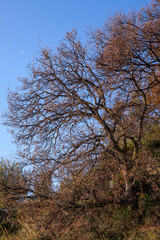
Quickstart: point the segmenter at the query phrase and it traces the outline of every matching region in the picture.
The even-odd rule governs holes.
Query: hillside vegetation
[[[4,124],[8,126],[17,144],[20,164],[2,159],[0,167],[0,214],[1,218],[0,229],[0,239],[47,240],[91,240],[95,239],[114,240],[160,240],[160,79],[160,2],[156,0],[149,5],[137,12],[132,12],[127,15],[120,13],[110,18],[99,29],[90,29],[86,44],[81,41],[76,31],[69,32],[54,53],[51,49],[41,49],[38,56],[30,66],[30,74],[28,78],[20,78],[21,88],[8,94],[8,110],[4,116]]]

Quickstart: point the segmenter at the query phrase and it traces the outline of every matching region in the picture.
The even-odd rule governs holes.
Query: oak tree
[[[159,99],[158,94],[155,102],[151,96],[158,93],[160,86],[160,14],[158,1],[154,1],[149,7],[143,9],[139,12],[126,15],[118,14],[106,21],[101,28],[90,31],[88,41],[85,45],[74,30],[67,35],[55,52],[49,49],[41,49],[40,54],[30,66],[30,76],[26,78],[21,78],[22,87],[15,92],[9,92],[8,97],[9,110],[6,114],[5,124],[10,127],[17,143],[20,147],[23,159],[29,164],[34,164],[42,167],[47,164],[55,178],[59,179],[74,173],[83,171],[84,175],[98,164],[103,158],[111,169],[112,168],[111,157],[117,170],[124,175],[124,198],[131,196],[133,176],[132,170],[136,163],[141,146],[141,139],[143,135],[144,124],[148,121],[159,121],[159,107],[157,103]]]

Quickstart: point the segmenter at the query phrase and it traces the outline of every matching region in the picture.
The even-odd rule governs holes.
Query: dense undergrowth
[[[155,142],[156,131],[150,139],[146,138],[143,151],[140,155],[139,161],[137,161],[137,166],[133,170],[134,175],[133,180],[132,196],[128,199],[124,199],[123,194],[124,190],[123,187],[124,183],[121,175],[115,171],[114,177],[111,177],[107,164],[103,161],[84,177],[84,173],[75,173],[72,179],[66,178],[60,185],[59,189],[52,196],[45,199],[40,196],[23,201],[18,201],[13,206],[13,199],[10,199],[6,205],[2,195],[0,240],[4,240],[8,239],[45,240],[57,239],[58,240],[90,240],[94,239],[115,240],[155,240],[159,239],[160,233],[160,178],[159,157],[157,154],[159,148],[158,143],[159,139]],[[149,152],[150,146],[152,144],[152,148]]]
[[[66,204],[65,209],[59,209],[54,204],[50,202],[49,206],[43,206],[33,217],[25,215],[25,217],[17,220],[19,225],[16,231],[10,229],[10,226],[1,226],[2,230],[0,239],[24,239],[28,240],[33,239],[44,239],[73,240],[77,239],[81,240],[96,239],[128,240],[126,239],[143,240],[155,240],[159,239],[160,233],[160,224],[159,226],[160,216],[158,203],[149,202],[145,199],[143,199],[143,207],[135,208],[130,205],[106,204],[105,206],[97,207],[90,207],[86,204],[83,209],[73,210],[69,204]]]

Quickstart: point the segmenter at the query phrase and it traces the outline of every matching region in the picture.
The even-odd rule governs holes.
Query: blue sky
[[[59,44],[59,43],[64,37],[67,31],[70,31],[76,28],[80,35],[84,37],[84,32],[87,31],[87,26],[97,27],[102,25],[106,19],[117,11],[121,11],[127,13],[132,9],[137,10],[150,2],[149,0],[0,0],[0,115],[7,110],[7,94],[8,88],[14,91],[19,84],[17,77],[27,76],[27,65],[32,62],[33,59],[38,53],[40,46],[48,46],[54,50]],[[16,146],[12,143],[13,139],[2,124],[2,118],[0,118],[0,156],[9,157],[9,158],[13,157],[16,151]]]

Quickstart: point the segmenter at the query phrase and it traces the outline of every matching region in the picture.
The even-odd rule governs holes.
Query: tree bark
[[[125,199],[129,199],[130,198],[132,194],[132,190],[133,180],[130,172],[126,169],[123,171],[125,186],[125,191],[124,195]]]

